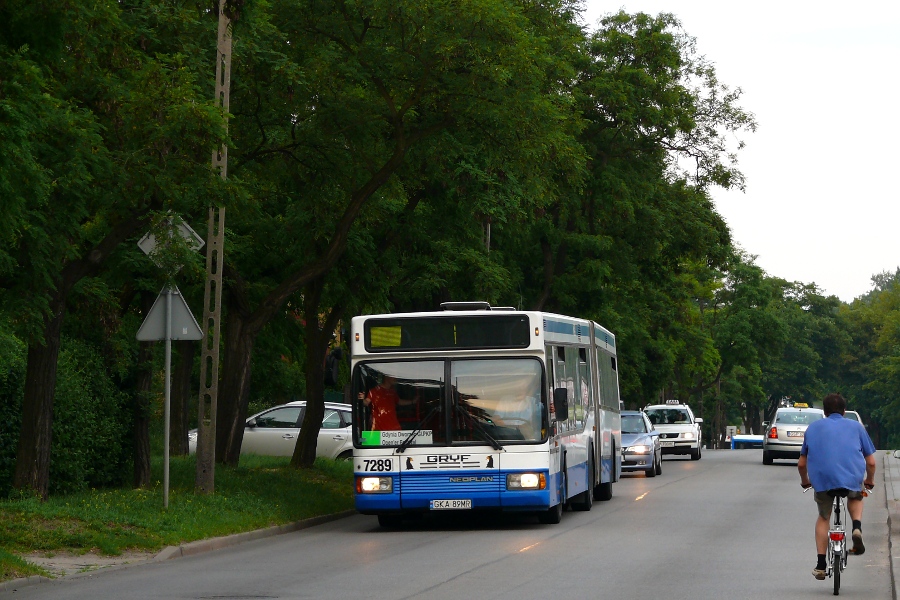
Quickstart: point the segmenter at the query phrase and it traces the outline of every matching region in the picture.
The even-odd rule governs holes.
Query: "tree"
[[[153,211],[174,210],[187,212],[208,202],[214,189],[221,196],[220,186],[206,163],[212,148],[223,139],[223,120],[197,84],[194,41],[206,27],[197,12],[184,7],[143,4],[128,7],[102,2],[66,2],[53,5],[59,17],[61,53],[53,60],[20,50],[21,60],[29,59],[31,72],[41,74],[41,91],[47,96],[52,118],[32,127],[30,159],[53,185],[46,187],[46,197],[21,211],[15,237],[15,271],[4,279],[4,306],[21,317],[16,324],[28,341],[27,370],[14,485],[46,497],[48,490],[51,421],[60,335],[68,299],[77,284],[97,275],[121,243],[143,232]],[[24,17],[17,4],[12,4],[13,17]]]
[[[511,144],[504,149],[514,155],[531,152],[531,165],[553,154],[555,141],[567,142],[554,126],[566,101],[556,95],[546,73],[556,67],[554,41],[540,37],[528,11],[515,3],[478,1],[461,6],[454,2],[340,4],[292,0],[273,4],[270,12],[252,17],[266,32],[265,49],[242,61],[255,77],[238,79],[236,105],[253,107],[250,114],[236,113],[232,131],[244,149],[231,154],[242,176],[256,185],[254,204],[229,221],[239,238],[226,266],[228,282],[224,377],[218,415],[217,459],[232,465],[238,461],[248,398],[254,341],[266,324],[301,289],[316,289],[343,256],[352,230],[360,219],[378,227],[385,207],[408,202],[410,191],[402,187],[400,173],[409,167],[410,153],[428,144],[484,144],[484,131]],[[261,37],[246,41],[248,48],[264,44]],[[255,244],[240,244],[242,233]]]

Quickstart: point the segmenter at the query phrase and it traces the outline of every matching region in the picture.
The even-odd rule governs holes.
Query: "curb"
[[[314,517],[288,524],[219,537],[195,541],[177,546],[168,546],[158,553],[152,559],[144,562],[157,562],[199,554],[232,546],[251,541],[298,531],[358,514],[356,510],[348,510],[342,512]],[[95,575],[98,571],[90,571],[81,573],[74,573],[56,578],[37,575],[0,582],[0,593],[10,591],[14,592],[21,588],[42,583],[49,583],[63,579],[69,579]],[[135,566],[144,563],[139,562],[131,564],[124,564],[103,568],[104,571]]]
[[[193,555],[209,551],[216,550],[263,538],[294,532],[357,514],[357,510],[348,510],[343,512],[311,518],[285,525],[272,527],[210,539],[200,540],[177,546],[167,546],[154,557],[152,561],[161,561]]]
[[[900,555],[895,556],[900,550],[900,457],[896,457],[892,451],[887,451],[882,461],[885,493],[885,502],[888,514],[887,524],[888,530],[888,543],[889,563],[891,575],[892,600],[898,600],[898,584],[900,584]]]

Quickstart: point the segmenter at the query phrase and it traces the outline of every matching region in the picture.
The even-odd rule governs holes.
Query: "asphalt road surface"
[[[595,502],[591,512],[566,512],[559,525],[540,525],[534,517],[461,513],[430,515],[399,530],[382,530],[374,517],[358,515],[316,527],[203,554],[29,586],[0,594],[24,600],[167,599],[439,599],[456,600],[558,598],[641,599],[645,598],[712,599],[820,598],[832,595],[832,580],[818,581],[810,574],[815,562],[813,531],[816,512],[811,494],[801,494],[795,461],[778,461],[772,466],[761,465],[761,450],[705,451],[700,462],[679,457],[665,458],[661,477],[626,474],[616,486],[610,502]],[[877,493],[866,500],[863,529],[867,552],[852,558],[843,576],[841,597],[883,600],[891,598],[886,501]],[[884,490],[880,471],[876,490]]]

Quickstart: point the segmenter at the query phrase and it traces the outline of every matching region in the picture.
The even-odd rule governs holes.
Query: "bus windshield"
[[[500,444],[537,442],[545,438],[547,427],[541,362],[532,358],[502,358],[496,359],[419,360],[411,361],[378,361],[359,364],[355,373],[353,395],[357,403],[354,415],[354,433],[356,443],[361,446],[392,446],[466,444],[493,445],[496,449]]]

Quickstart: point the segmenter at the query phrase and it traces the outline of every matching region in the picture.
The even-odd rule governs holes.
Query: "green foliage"
[[[223,323],[248,336],[239,352],[254,352],[252,364],[223,373],[251,373],[247,413],[306,395],[310,351],[300,308],[316,289],[318,315],[433,309],[443,300],[478,299],[593,318],[617,334],[622,396],[630,408],[673,396],[693,403],[713,434],[738,421],[755,428],[766,409],[783,397],[814,399],[833,388],[844,392],[870,425],[875,441],[900,440],[900,296],[897,273],[876,275],[874,291],[847,307],[808,284],[773,278],[732,248],[729,229],[711,201],[710,186],[743,187],[735,156],[756,121],[740,104],[740,89],[727,88],[673,15],[610,13],[592,33],[576,24],[577,2],[498,1],[266,0],[246,4],[235,27],[229,136],[223,114],[212,103],[215,18],[196,4],[147,0],[129,3],[7,0],[0,3],[0,317],[10,333],[0,332],[0,446],[0,494],[8,493],[21,411],[27,345],[41,342],[50,305],[67,309],[55,402],[51,484],[54,494],[117,485],[126,479],[132,438],[128,399],[133,395],[141,294],[156,294],[166,278],[176,278],[198,317],[202,302],[202,257],[169,235],[168,220],[177,214],[204,236],[209,203],[228,204]],[[209,166],[210,154],[228,137],[230,179],[224,183]],[[158,269],[133,243],[149,230],[162,241]],[[104,242],[113,246],[100,270],[93,253]],[[220,386],[221,400],[245,386]]]
[[[4,581],[37,575],[48,575],[44,570],[28,562],[16,555],[11,553],[0,547],[0,581]]]
[[[131,422],[128,396],[116,388],[99,354],[94,348],[76,340],[65,340],[60,356],[56,399],[54,404],[53,447],[50,470],[52,493],[69,493],[87,489],[121,485],[130,476]]]
[[[11,488],[15,464],[16,450],[21,420],[21,407],[25,376],[25,345],[5,329],[4,324],[0,321],[0,423],[4,423],[0,430],[0,498],[6,497]]]
[[[848,399],[848,406],[860,412],[878,448],[900,448],[900,349],[900,268],[893,273],[887,272],[873,276],[873,289],[850,304],[840,307],[840,322],[852,341],[842,347],[839,389]]]
[[[57,394],[54,411],[53,436],[51,463],[51,488],[55,494],[84,490],[93,487],[118,486],[130,476],[131,420],[127,396],[116,387],[96,349],[82,341],[66,339],[60,355]],[[25,378],[25,348],[23,343],[11,334],[0,331],[0,417],[5,425],[0,432],[0,497],[7,497],[11,490],[21,416],[21,404]]]
[[[305,399],[306,383],[304,369],[305,349],[302,324],[297,313],[291,310],[277,316],[264,331],[256,345],[254,354],[255,358],[252,376],[252,393],[248,410],[249,415],[275,405],[297,400]]]
[[[288,523],[352,509],[352,465],[346,461],[317,460],[313,469],[299,470],[288,467],[288,458],[245,457],[238,468],[216,467],[216,495],[193,494],[195,462],[193,457],[174,457],[170,463],[170,492],[168,509],[163,509],[162,464],[157,456],[153,462],[153,488],[135,490],[123,489],[89,490],[53,496],[45,502],[32,498],[0,500],[0,547],[12,552],[98,550],[104,554],[117,555],[126,550],[157,551],[166,546]]]

